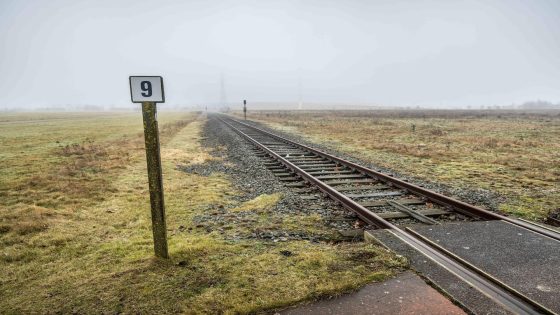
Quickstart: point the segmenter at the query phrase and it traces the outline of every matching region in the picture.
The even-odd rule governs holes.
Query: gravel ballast
[[[229,211],[233,206],[225,206],[209,207],[204,215],[195,216],[194,220],[198,228],[202,228],[210,232],[219,232],[227,239],[235,240],[253,238],[268,240],[275,242],[291,240],[332,241],[338,242],[343,240],[360,239],[360,233],[352,233],[362,222],[351,212],[337,205],[334,201],[320,196],[315,199],[304,199],[302,194],[297,192],[298,188],[287,187],[263,164],[269,161],[265,158],[256,156],[254,151],[255,147],[217,119],[210,116],[202,131],[202,145],[210,149],[212,155],[221,159],[181,168],[183,171],[204,176],[220,173],[225,174],[239,192],[233,199],[240,202],[248,201],[264,194],[273,194],[280,193],[282,198],[270,211],[269,225],[255,227],[260,215],[250,211]],[[282,222],[295,216],[305,216],[308,215],[319,215],[321,220],[315,228],[296,230],[282,228]],[[243,229],[231,228],[234,226],[243,226]]]

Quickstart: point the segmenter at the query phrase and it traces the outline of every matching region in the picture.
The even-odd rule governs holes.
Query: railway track
[[[553,230],[525,221],[508,218],[398,179],[296,142],[230,117],[221,116],[217,118],[255,146],[255,154],[270,159],[265,164],[280,180],[312,196],[319,192],[339,203],[344,207],[354,212],[365,222],[379,228],[388,230],[401,240],[508,310],[516,314],[555,314],[550,310],[502,282],[404,226],[411,223],[426,224],[437,224],[451,220],[502,220],[551,238],[560,241],[560,234]]]

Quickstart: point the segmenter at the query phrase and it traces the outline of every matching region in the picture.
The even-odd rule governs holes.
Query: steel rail
[[[470,216],[477,217],[488,220],[503,220],[548,237],[560,242],[560,233],[526,222],[504,216],[498,214],[455,199],[429,190],[382,173],[318,150],[313,148],[293,141],[249,124],[227,117],[235,122],[283,142],[303,149],[325,158],[354,169],[363,174],[366,174],[373,177],[416,195],[423,197],[432,202]]]
[[[257,141],[250,136],[244,133],[229,123],[219,118],[224,123],[229,126],[233,130],[244,137],[267,153],[270,156],[298,175],[306,181],[314,185],[324,193],[328,195],[332,198],[338,201],[347,208],[355,212],[366,222],[381,228],[393,228],[394,226],[368,209],[356,203],[349,198],[343,195],[328,185],[308,173],[288,160],[282,157]]]
[[[555,314],[538,303],[512,289],[508,286],[483,273],[471,269],[462,262],[455,259],[447,253],[439,250],[423,240],[408,232],[401,229],[380,217],[368,209],[364,207],[317,179],[283,157],[279,155],[261,143],[223,119],[218,117],[220,121],[227,125],[234,131],[261,149],[274,159],[297,174],[303,179],[315,185],[334,200],[339,202],[346,208],[354,212],[366,222],[388,230],[408,245],[431,260],[497,303],[516,314]]]

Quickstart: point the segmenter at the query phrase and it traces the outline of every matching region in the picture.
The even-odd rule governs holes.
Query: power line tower
[[[225,80],[224,75],[225,74],[221,73],[220,82],[220,105],[227,111],[229,111],[229,109],[227,105],[227,100],[225,86]]]
[[[302,91],[302,87],[301,70],[300,73],[298,75],[298,99],[299,97],[298,104],[298,110],[302,110],[303,102]]]

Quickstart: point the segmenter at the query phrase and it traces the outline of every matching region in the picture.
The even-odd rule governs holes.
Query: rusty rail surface
[[[550,237],[559,240],[559,235],[553,231],[525,222],[508,218],[428,190],[356,164],[290,140],[246,123],[227,117],[228,121],[218,116],[219,120],[260,149],[267,155],[293,172],[302,179],[318,188],[322,192],[348,209],[354,212],[364,221],[380,228],[387,229],[398,238],[454,275],[505,308],[516,314],[555,314],[550,310],[463,260],[459,259],[451,253],[439,247],[409,230],[404,230],[389,222],[330,186],[275,152],[232,124],[235,123],[267,136],[346,166],[417,195],[421,196],[433,202],[469,215],[488,220],[504,220]]]

